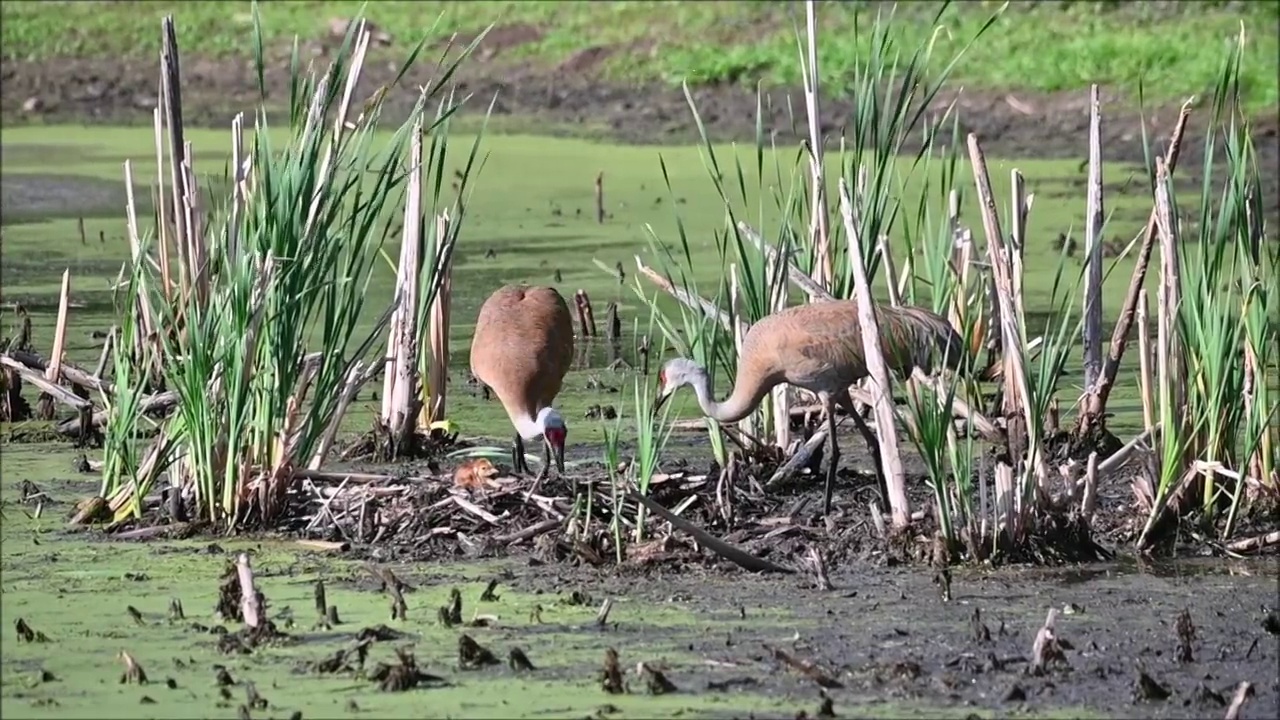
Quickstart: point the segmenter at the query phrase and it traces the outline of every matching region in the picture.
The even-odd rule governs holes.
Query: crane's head
[[[660,371],[658,378],[659,383],[658,394],[654,407],[655,413],[676,390],[685,385],[689,385],[707,381],[707,374],[704,368],[692,360],[685,358],[676,358],[667,362]]]
[[[564,473],[564,448],[567,435],[567,427],[561,415],[553,407],[544,407],[538,413],[537,422],[543,429],[544,441],[550,450],[556,464],[557,469],[560,473]]]

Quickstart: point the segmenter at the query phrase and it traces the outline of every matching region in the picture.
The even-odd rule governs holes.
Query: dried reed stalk
[[[154,190],[154,201],[157,218],[156,236],[160,265],[163,297],[172,307],[174,300],[172,293],[172,275],[169,249],[169,245],[172,240],[169,230],[167,207],[163,192],[165,186],[164,177],[164,141],[162,101],[153,111],[153,122],[157,167],[157,183]],[[164,98],[163,85],[165,76],[161,73],[161,92],[159,97]]]
[[[54,340],[50,357],[45,372],[46,379],[55,384],[60,382],[62,362],[65,354],[66,334],[69,310],[70,272],[69,268],[64,270],[60,292],[58,314],[55,327]]]
[[[1029,405],[1030,393],[1024,371],[1024,361],[1019,323],[1021,299],[1016,296],[1013,276],[1022,274],[1019,255],[1007,251],[1000,225],[983,152],[976,136],[971,133],[967,138],[969,154],[982,211],[984,230],[987,237],[987,250],[999,312],[1000,332],[1003,347],[1004,379],[1003,411],[1007,425],[1009,457],[1014,464],[1025,462],[1031,467],[1041,470],[1037,449],[1038,428],[1034,428]],[[1015,538],[1021,531],[1020,499],[1016,492],[1011,499],[1001,500],[1001,492],[1012,492],[1013,468],[998,462],[996,470],[997,509],[1007,521],[1006,528]],[[1015,207],[1015,218],[1023,214],[1022,207]]]
[[[736,356],[741,357],[743,352],[743,343],[749,327],[746,322],[742,319],[745,315],[742,306],[740,280],[736,263],[729,263],[730,305],[732,316],[738,321],[734,323],[733,332],[734,349]],[[755,437],[759,435],[757,421],[762,414],[758,407],[755,412],[749,414],[737,423],[739,430],[749,436]]]
[[[1101,119],[1099,93],[1099,85],[1091,84],[1090,95],[1089,166],[1088,171],[1086,209],[1086,256],[1087,270],[1083,292],[1083,365],[1085,376],[1084,386],[1086,393],[1094,393],[1102,372],[1102,250],[1104,217],[1103,202],[1103,174],[1101,150]]]
[[[1155,394],[1155,384],[1152,373],[1152,344],[1149,322],[1149,307],[1147,291],[1145,288],[1140,291],[1137,310],[1137,319],[1139,334],[1139,365],[1140,375],[1139,380],[1144,422],[1144,429],[1150,429],[1156,425],[1154,401]]]
[[[810,233],[815,251],[813,278],[820,286],[829,288],[834,275],[834,269],[829,242],[829,230],[823,161],[824,152],[821,132],[817,48],[816,0],[806,0],[807,62],[805,56],[801,56],[801,70],[803,75],[809,134],[809,152],[812,189],[811,204]]]
[[[447,252],[441,267],[436,270],[441,274],[439,289],[430,309],[430,347],[431,351],[429,371],[427,378],[430,402],[427,429],[434,423],[445,420],[449,351],[449,339],[452,278],[452,252]],[[449,236],[450,219],[447,209],[436,220],[436,236],[441,243]]]
[[[911,511],[905,488],[905,477],[899,449],[889,375],[879,342],[880,332],[875,316],[873,301],[862,258],[861,241],[853,213],[853,205],[847,182],[842,177],[839,188],[841,213],[849,246],[849,255],[861,330],[864,358],[871,379],[870,388],[878,432],[879,451],[894,527],[900,529],[909,526]]]
[[[408,441],[415,429],[417,414],[412,406],[417,397],[417,342],[418,338],[417,317],[419,279],[421,272],[421,206],[423,194],[423,168],[422,123],[420,119],[413,127],[411,141],[410,170],[403,220],[403,232],[397,278],[397,294],[399,301],[393,313],[388,341],[388,363],[385,377],[382,421],[396,444]]]
[[[1085,411],[1079,415],[1078,434],[1085,434],[1093,423],[1101,421],[1110,392],[1114,384],[1133,324],[1139,295],[1143,290],[1151,256],[1157,236],[1158,209],[1153,207],[1146,226],[1144,237],[1131,278],[1124,305],[1112,333],[1109,352],[1099,382],[1090,391]],[[1163,160],[1169,175],[1173,173],[1177,164],[1184,132],[1191,110],[1192,99],[1183,104]]]
[[[772,416],[775,445],[785,450],[791,445],[789,388],[788,384],[780,384],[771,389],[772,407]],[[767,276],[765,287],[773,289],[774,295],[771,302],[772,311],[776,312],[786,310],[788,295],[786,282],[780,282],[776,275],[782,271],[776,263],[770,263],[765,266]]]

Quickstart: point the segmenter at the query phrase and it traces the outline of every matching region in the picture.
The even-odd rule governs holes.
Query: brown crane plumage
[[[498,397],[516,429],[512,459],[514,472],[528,473],[523,441],[543,437],[546,462],[538,477],[539,481],[546,476],[553,458],[559,471],[563,473],[563,454],[567,428],[562,418],[552,405],[575,356],[572,318],[568,305],[555,289],[545,286],[507,285],[494,292],[482,305],[477,319],[470,359],[472,373]]]
[[[839,451],[835,433],[835,405],[839,405],[851,416],[868,445],[883,487],[884,477],[874,435],[854,407],[846,389],[868,375],[855,300],[831,300],[790,307],[772,314],[753,324],[744,338],[732,392],[724,402],[715,402],[706,370],[688,358],[675,358],[665,365],[659,376],[659,405],[684,384],[693,386],[703,413],[723,423],[733,423],[749,415],[772,388],[784,382],[817,393],[824,407],[828,424],[830,455],[825,491],[826,508],[829,513]],[[877,306],[874,310],[881,335],[880,346],[889,370],[907,378],[917,366],[928,375],[941,365],[967,372],[974,366],[960,336],[946,319],[926,309],[908,306]]]

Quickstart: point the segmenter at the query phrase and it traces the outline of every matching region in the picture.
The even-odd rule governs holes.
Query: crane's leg
[[[513,473],[520,475],[526,475],[530,472],[525,459],[523,438],[517,433],[514,439],[512,449],[512,463]]]
[[[874,465],[882,496],[882,502],[888,503],[887,482],[880,457],[878,440],[866,422],[856,410],[852,401],[847,393],[840,393],[837,397],[837,401],[853,420],[858,430],[866,442]]]
[[[831,512],[833,489],[838,467],[839,457],[839,451],[836,433],[835,402],[831,395],[824,393],[819,396],[823,403],[827,419],[829,450],[829,462],[824,489],[824,513],[827,514]]]

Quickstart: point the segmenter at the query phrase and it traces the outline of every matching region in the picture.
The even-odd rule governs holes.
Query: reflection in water
[[[641,370],[643,353],[637,347],[638,342],[635,338],[623,337],[612,341],[600,336],[586,338],[580,337],[575,338],[575,358],[572,366],[572,370],[633,369],[638,372]]]
[[[1274,561],[1263,559],[1241,559],[1224,562],[1217,558],[1190,558],[1151,560],[1129,555],[1118,555],[1114,561],[1061,569],[1044,569],[1031,572],[1066,585],[1080,584],[1109,577],[1144,575],[1160,578],[1187,578],[1209,576],[1265,577],[1275,575]]]

